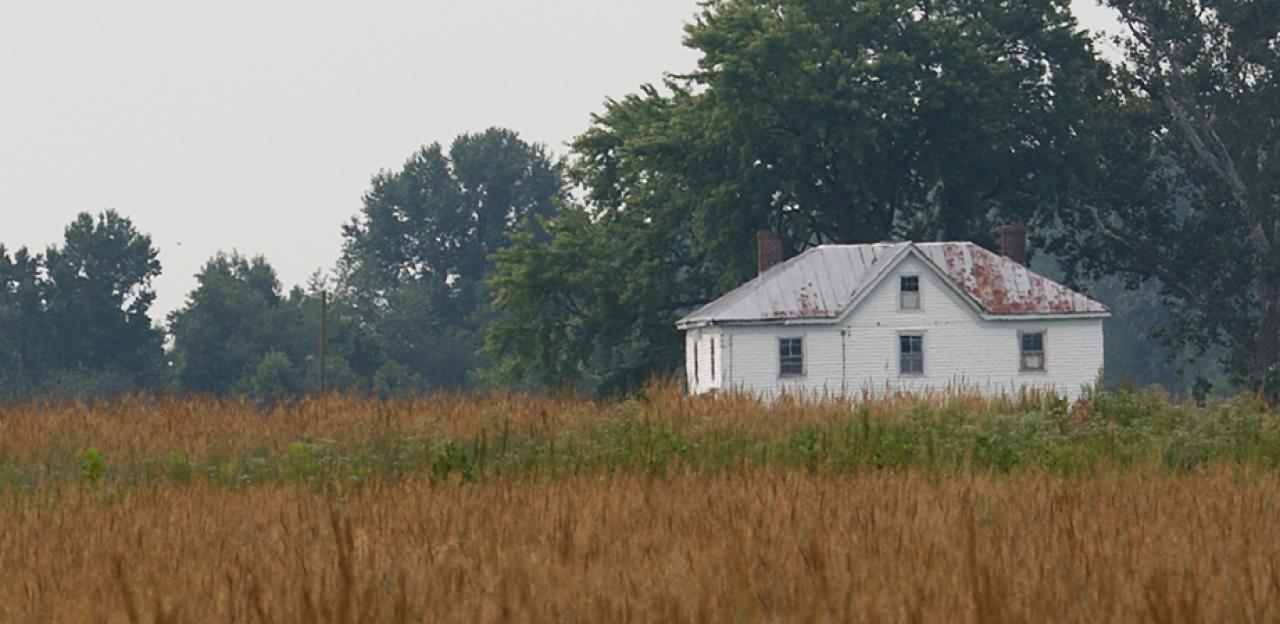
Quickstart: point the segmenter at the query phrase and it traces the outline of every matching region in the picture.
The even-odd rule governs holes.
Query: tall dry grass
[[[156,486],[123,491],[109,502],[85,488],[62,488],[53,496],[9,499],[0,505],[0,620],[8,622],[189,622],[630,621],[1265,622],[1280,619],[1280,478],[1219,468],[1187,476],[1146,469],[1078,479],[1031,474],[936,477],[912,471],[817,476],[799,470],[757,469],[712,477],[686,473],[658,479],[634,475],[592,475],[459,486],[412,480],[323,493],[278,484],[236,489],[201,484]]]
[[[1045,395],[992,399],[968,396],[896,397],[872,401],[763,403],[742,397],[691,399],[670,385],[655,385],[641,398],[614,403],[508,394],[486,396],[442,395],[388,403],[336,396],[263,410],[244,402],[137,398],[114,403],[25,405],[0,408],[0,622],[819,621],[1280,621],[1280,427],[1269,409],[1243,398],[1196,408],[1152,393],[1098,393],[1073,406]]]
[[[898,396],[865,400],[808,401],[796,399],[770,404],[747,396],[689,397],[675,382],[656,382],[638,399],[612,403],[576,397],[564,398],[500,391],[481,396],[446,392],[411,398],[380,401],[354,396],[311,397],[262,409],[253,400],[138,396],[109,402],[40,402],[0,406],[0,459],[27,463],[92,447],[109,456],[159,456],[178,448],[196,457],[259,449],[282,450],[300,438],[342,439],[405,434],[457,439],[470,438],[503,425],[516,435],[530,436],[596,427],[603,421],[638,421],[657,426],[690,427],[701,430],[729,430],[746,435],[771,435],[829,423],[864,411],[880,422],[897,422],[918,405],[947,406],[967,414],[998,414],[1042,407],[1050,399],[1036,395],[993,399],[976,395]]]
[[[242,485],[272,481],[364,480],[427,473],[434,479],[457,472],[472,480],[503,476],[606,470],[664,471],[690,469],[712,473],[741,466],[781,465],[836,472],[909,466],[945,471],[1046,469],[1065,474],[1157,462],[1179,471],[1222,462],[1266,468],[1280,468],[1280,422],[1268,407],[1242,397],[1198,407],[1152,393],[1094,393],[1071,405],[1052,396],[1030,395],[992,399],[965,394],[820,402],[784,400],[770,405],[747,397],[690,398],[672,384],[656,384],[638,399],[609,402],[503,393],[481,396],[442,394],[391,403],[337,395],[259,410],[251,401],[139,397],[111,403],[34,404],[0,407],[0,489],[35,490],[45,483],[73,481],[87,473],[124,487],[190,479]]]

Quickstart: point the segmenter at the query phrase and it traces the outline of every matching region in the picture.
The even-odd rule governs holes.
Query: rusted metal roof
[[[873,288],[886,269],[908,254],[913,254],[931,264],[986,316],[1000,318],[1027,316],[1107,315],[1110,311],[1102,304],[1038,274],[1011,260],[968,242],[911,243],[904,242],[851,245],[829,245],[814,247],[779,265],[678,321],[680,327],[725,323],[800,322],[829,322],[839,317],[864,293]]]
[[[989,251],[972,242],[917,243],[917,248],[957,286],[975,300],[987,314],[999,316],[1032,314],[1037,315],[1070,314],[1107,314],[1110,310],[1103,304],[1034,272],[1008,258]]]

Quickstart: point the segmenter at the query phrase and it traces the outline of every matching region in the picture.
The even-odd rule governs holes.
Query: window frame
[[[1016,344],[1019,369],[1019,373],[1043,373],[1048,371],[1047,360],[1047,329],[1036,329],[1034,330],[1018,330]],[[1024,336],[1034,335],[1039,333],[1041,342],[1040,357],[1040,367],[1036,368],[1030,368],[1026,366],[1026,355],[1028,352],[1023,349]]]
[[[695,339],[693,342],[693,351],[692,355],[693,363],[693,379],[695,386],[700,383],[699,376],[699,359],[698,346],[701,339]]]
[[[712,383],[716,380],[716,337],[712,336],[709,341],[709,378]]]
[[[921,276],[917,273],[902,273],[898,275],[898,310],[905,312],[921,312],[923,309],[923,298],[921,284]],[[903,290],[903,281],[908,278],[915,278],[916,287],[916,291],[907,291]],[[904,305],[906,292],[915,292],[915,307],[907,307]]]
[[[803,335],[779,335],[777,339],[778,350],[777,351],[777,377],[780,379],[787,379],[802,378],[807,375],[807,369],[805,341]],[[800,348],[799,356],[800,372],[788,372],[784,371],[784,365],[782,348],[785,341],[798,341]]]
[[[914,331],[906,330],[898,332],[895,337],[895,351],[897,352],[898,368],[898,375],[901,377],[926,377],[926,362],[925,339],[926,335],[926,331]],[[902,339],[906,337],[914,337],[919,339],[920,348],[919,353],[920,370],[917,372],[913,371],[909,372],[904,372],[904,353],[902,349]]]

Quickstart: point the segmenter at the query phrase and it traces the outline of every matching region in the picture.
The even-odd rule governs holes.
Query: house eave
[[[1070,313],[1046,313],[993,315],[984,313],[979,316],[984,320],[1013,322],[1022,321],[1053,320],[1103,319],[1111,316],[1111,312],[1074,312]]]
[[[831,317],[781,318],[725,320],[702,319],[689,321],[682,320],[676,323],[676,328],[683,331],[716,326],[787,326],[810,325],[835,325],[844,320],[843,315]],[[1010,314],[996,315],[985,313],[978,314],[979,318],[985,321],[1001,322],[1079,320],[1084,319],[1103,319],[1111,317],[1111,312],[1075,312],[1071,313],[1054,313]]]
[[[716,326],[782,326],[805,325],[822,325],[835,323],[837,317],[803,317],[799,318],[791,317],[783,317],[783,318],[720,320],[703,319],[690,321],[680,321],[676,323],[676,327],[681,330],[695,329]]]

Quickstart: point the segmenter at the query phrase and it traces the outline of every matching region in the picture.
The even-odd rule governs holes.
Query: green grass
[[[1054,397],[1017,401],[975,410],[967,400],[923,400],[890,417],[875,403],[825,405],[821,417],[791,426],[749,427],[730,424],[751,416],[717,411],[738,409],[740,403],[728,398],[711,404],[714,419],[672,412],[666,403],[635,400],[600,406],[599,415],[564,427],[523,428],[517,433],[500,410],[485,408],[475,434],[459,437],[381,430],[374,425],[342,439],[301,438],[276,451],[265,446],[217,452],[199,458],[179,447],[162,454],[111,454],[90,449],[20,463],[0,458],[0,490],[32,491],[49,484],[80,482],[96,486],[128,487],[155,483],[201,481],[230,487],[275,481],[296,484],[352,483],[419,475],[437,482],[471,483],[496,477],[513,478],[589,473],[643,473],[660,477],[673,471],[713,474],[760,466],[823,472],[886,470],[908,467],[944,473],[962,471],[1005,473],[1036,471],[1070,475],[1156,463],[1171,471],[1192,471],[1207,465],[1226,463],[1268,469],[1280,467],[1280,427],[1270,411],[1244,396],[1199,407],[1171,401],[1157,392],[1118,391],[1094,394],[1072,407]]]

